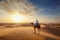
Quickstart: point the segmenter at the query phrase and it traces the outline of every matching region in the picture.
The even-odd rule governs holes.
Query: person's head
[[[36,18],[36,23],[38,23],[38,20]]]

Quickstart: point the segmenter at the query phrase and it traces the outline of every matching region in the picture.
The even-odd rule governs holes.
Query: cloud
[[[28,2],[28,0],[2,0],[4,1],[0,1],[0,9],[2,9],[6,11],[11,14],[15,11],[17,11],[21,14],[28,14],[32,12],[32,11],[36,11],[37,10],[34,5]]]

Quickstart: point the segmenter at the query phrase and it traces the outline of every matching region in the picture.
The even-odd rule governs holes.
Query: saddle
[[[40,24],[36,24],[35,27],[36,28],[40,28]]]

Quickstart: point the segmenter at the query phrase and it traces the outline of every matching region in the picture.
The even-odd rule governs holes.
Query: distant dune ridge
[[[16,27],[27,26],[32,26],[31,23],[0,23],[0,26],[2,27],[6,26],[4,27]],[[60,28],[60,23],[54,23],[56,24],[52,23],[47,23],[49,24],[44,23],[40,23],[40,25],[43,25],[47,27],[47,26],[50,27],[55,27]]]

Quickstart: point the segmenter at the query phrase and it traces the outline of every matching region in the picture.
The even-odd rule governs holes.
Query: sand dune
[[[33,28],[27,27],[19,27],[15,28],[10,28],[0,29],[0,40],[44,40],[42,37],[37,35],[33,33]]]

